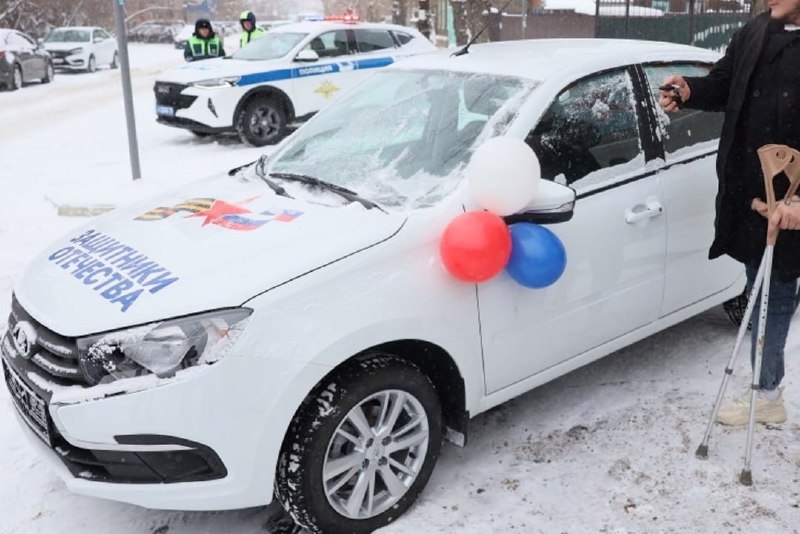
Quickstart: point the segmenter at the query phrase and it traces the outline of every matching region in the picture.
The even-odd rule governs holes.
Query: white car
[[[713,232],[716,152],[721,115],[687,110],[667,118],[654,101],[665,73],[703,74],[718,57],[714,52],[674,44],[590,39],[521,41],[472,46],[470,53],[452,58],[449,51],[412,59],[376,73],[304,125],[271,155],[224,175],[114,211],[59,239],[34,260],[17,283],[2,358],[5,377],[30,443],[56,468],[70,491],[159,509],[218,510],[264,505],[276,497],[312,533],[369,533],[401,515],[420,493],[434,468],[443,438],[464,446],[470,418],[533,388],[739,295],[744,285],[743,267],[730,259],[706,259]],[[440,257],[440,236],[457,215],[481,209],[465,177],[473,150],[497,135],[538,153],[542,177],[536,198],[504,221],[547,224],[567,249],[567,268],[560,280],[542,290],[523,287],[504,271],[482,284],[463,282],[447,273]],[[506,187],[504,174],[497,174],[497,188]]]
[[[376,69],[388,66],[400,58],[436,50],[435,46],[414,30],[397,26],[381,24],[320,21],[281,25],[271,30],[230,57],[193,62],[161,74],[154,86],[158,121],[166,125],[187,129],[201,136],[229,131],[236,131],[244,142],[257,146],[276,143],[287,135],[289,123],[305,120],[321,109],[337,95],[360,83]]]
[[[56,69],[73,70],[79,70],[89,72],[95,72],[98,66],[106,66],[115,70],[118,66],[118,49],[116,39],[100,27],[61,27],[53,30],[43,42],[44,47],[51,55]]]

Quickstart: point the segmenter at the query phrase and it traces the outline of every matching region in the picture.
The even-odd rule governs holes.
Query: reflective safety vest
[[[208,40],[192,35],[188,42],[191,53],[193,57],[217,57],[221,55],[222,46],[221,41],[216,35]]]
[[[258,39],[262,37],[266,34],[266,31],[261,28],[255,28],[252,32],[243,31],[240,36],[240,48],[244,47],[245,45],[254,40]]]

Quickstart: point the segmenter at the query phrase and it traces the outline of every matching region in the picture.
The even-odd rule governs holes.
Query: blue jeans
[[[770,286],[765,340],[760,378],[760,385],[762,389],[773,390],[778,387],[784,376],[784,350],[792,317],[796,308],[798,293],[797,280],[785,281],[780,280],[778,273],[773,270]],[[754,365],[757,343],[760,308],[760,293],[752,315],[752,330],[751,365]],[[746,264],[746,271],[748,296],[752,288],[758,270],[759,264]]]

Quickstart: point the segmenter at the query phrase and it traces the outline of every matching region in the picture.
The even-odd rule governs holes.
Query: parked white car
[[[328,104],[335,96],[360,83],[376,69],[385,67],[404,57],[436,51],[435,46],[415,30],[398,26],[382,24],[317,21],[277,26],[230,57],[192,62],[162,74],[155,84],[156,112],[159,123],[189,130],[201,136],[230,131],[237,132],[243,141],[256,146],[276,143],[287,135],[289,123],[305,120]]]
[[[731,259],[706,259],[713,232],[716,153],[721,115],[688,110],[667,118],[656,104],[657,87],[666,73],[703,74],[719,56],[709,51],[666,43],[601,40],[537,40],[477,45],[467,54],[452,58],[449,51],[413,59],[377,72],[309,121],[269,157],[161,197],[118,209],[57,240],[33,261],[17,284],[1,358],[5,378],[32,446],[41,451],[73,492],[160,509],[217,510],[265,505],[275,498],[314,533],[369,533],[402,515],[423,489],[436,463],[443,438],[465,446],[470,418],[533,388],[739,295],[744,285],[743,268]],[[542,179],[535,199],[504,222],[547,224],[567,249],[567,268],[560,280],[542,290],[522,287],[505,272],[477,285],[449,276],[440,259],[440,236],[457,215],[481,209],[465,177],[473,150],[497,135],[524,142],[539,156]],[[493,176],[502,189],[505,176]]]
[[[98,66],[106,66],[115,70],[118,66],[118,49],[116,39],[100,27],[61,27],[53,30],[43,42],[45,48],[51,55],[56,69],[75,70],[80,70],[88,72],[95,72]]]

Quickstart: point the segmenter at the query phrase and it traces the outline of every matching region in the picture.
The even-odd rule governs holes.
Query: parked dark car
[[[54,77],[54,70],[51,55],[31,37],[15,30],[7,29],[0,29],[0,85],[12,90],[18,89],[24,84],[37,79],[43,83],[49,83]]]
[[[174,42],[174,36],[182,29],[185,24],[183,21],[163,21],[157,20],[145,22],[134,27],[128,31],[128,39],[135,42],[154,43],[170,43]]]

